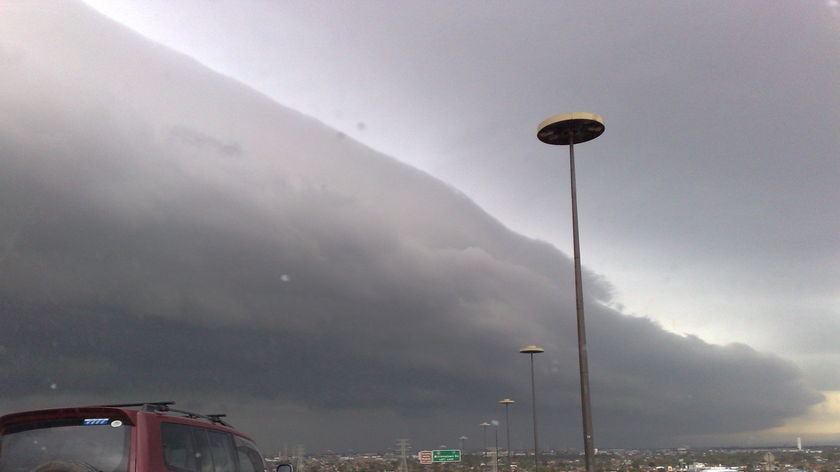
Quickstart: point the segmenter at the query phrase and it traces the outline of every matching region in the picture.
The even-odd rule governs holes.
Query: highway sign
[[[420,464],[427,465],[432,464],[433,462],[433,455],[432,451],[419,451],[418,456]]]
[[[461,462],[461,450],[432,450],[432,462],[438,463],[441,462]]]

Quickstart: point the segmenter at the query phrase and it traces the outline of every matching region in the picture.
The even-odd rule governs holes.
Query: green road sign
[[[432,462],[438,463],[441,462],[461,462],[461,450],[432,450]]]

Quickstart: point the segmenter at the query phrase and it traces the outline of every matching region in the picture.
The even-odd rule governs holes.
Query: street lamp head
[[[485,422],[484,422],[479,425],[479,426],[486,427],[492,426],[490,425],[492,424]]]
[[[593,113],[581,112],[576,112],[552,116],[539,124],[537,135],[538,139],[545,143],[555,145],[568,145],[581,143],[595,139],[603,133],[605,129],[604,122],[601,116]]]
[[[534,345],[530,345],[523,348],[518,352],[522,353],[535,354],[544,352],[544,349]]]
[[[506,398],[504,399],[499,401],[500,404],[503,404],[507,406],[507,405],[515,403],[516,402],[508,398]]]

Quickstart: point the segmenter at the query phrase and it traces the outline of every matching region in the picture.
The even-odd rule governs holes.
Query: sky
[[[538,142],[536,125],[555,114],[586,110],[604,116],[605,134],[575,148],[596,447],[636,447],[840,441],[840,311],[840,190],[840,132],[840,9],[835,2],[617,2],[373,2],[89,2],[0,2],[0,129],[3,250],[0,287],[0,409],[6,411],[74,403],[177,400],[180,405],[227,410],[233,423],[253,433],[265,450],[298,443],[313,449],[385,449],[408,437],[417,451],[471,437],[466,447],[480,448],[480,423],[504,416],[498,400],[512,397],[511,446],[530,448],[529,360],[517,350],[533,343],[547,350],[535,359],[542,448],[581,448],[567,149]]]

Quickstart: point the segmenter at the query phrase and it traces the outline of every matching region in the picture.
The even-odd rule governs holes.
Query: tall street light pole
[[[589,386],[588,360],[586,342],[579,240],[574,151],[574,144],[590,141],[601,135],[605,129],[603,120],[599,115],[583,112],[577,112],[553,116],[542,122],[538,128],[537,136],[540,141],[553,145],[569,145],[570,158],[571,192],[573,235],[577,325],[583,432],[585,451],[586,472],[593,472],[594,447]]]
[[[494,427],[495,437],[494,460],[493,472],[498,472],[499,459],[498,458],[498,427],[499,423],[497,420],[493,420],[492,423]]]
[[[505,406],[506,420],[506,445],[507,449],[508,469],[512,470],[510,438],[509,406],[515,402],[508,398],[498,401]]]
[[[538,472],[538,436],[536,408],[535,386],[534,373],[534,362],[533,358],[534,354],[545,352],[543,349],[534,345],[530,345],[520,349],[520,353],[529,354],[530,358],[531,385],[532,401],[532,414],[534,446],[534,472]]]
[[[481,426],[483,430],[483,454],[484,462],[486,463],[487,440],[486,435],[486,428],[490,426],[491,426],[489,422],[484,422],[479,425],[480,426]]]

